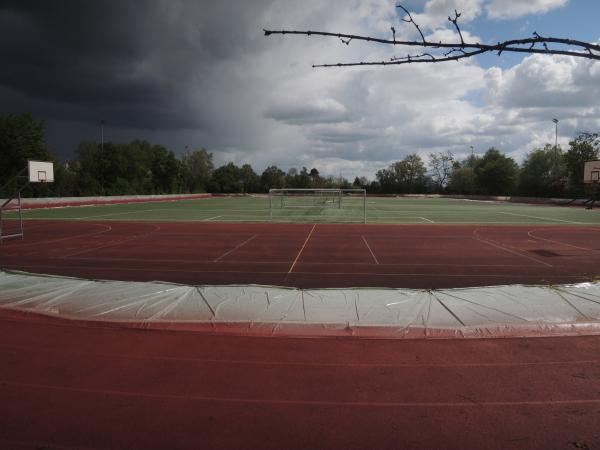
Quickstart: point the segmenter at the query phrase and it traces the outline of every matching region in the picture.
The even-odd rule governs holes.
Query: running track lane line
[[[86,395],[116,396],[166,400],[178,400],[212,402],[258,404],[285,405],[367,407],[423,407],[427,408],[440,407],[462,408],[467,407],[505,407],[538,406],[546,407],[556,405],[600,405],[600,398],[582,399],[554,400],[497,401],[441,402],[380,402],[358,401],[312,400],[290,399],[270,399],[230,397],[218,397],[160,393],[140,392],[51,385],[0,380],[0,390],[9,386],[33,390],[47,390],[78,393]]]
[[[243,242],[239,244],[233,248],[217,258],[213,260],[213,262],[217,262],[228,255],[240,248],[258,236],[258,234],[255,234]]]
[[[30,242],[19,244],[19,249],[25,247],[29,247],[33,246],[46,244],[60,242],[72,239],[84,237],[89,237],[100,234],[110,232],[113,226],[101,224],[92,224],[95,226],[101,226],[106,228],[103,230],[97,231],[76,235],[68,236],[61,238],[47,240],[43,240],[34,242]],[[24,253],[20,253],[16,255],[11,253],[6,255],[13,256],[19,256]]]
[[[552,265],[546,262],[536,259],[538,258],[531,257],[505,247],[493,241],[489,240],[480,237],[477,233],[480,229],[480,228],[473,230],[473,239],[479,242],[485,243],[496,248],[503,250],[510,253],[533,261],[544,265],[548,267],[553,267]]]
[[[364,235],[361,237],[372,256],[376,264],[379,265],[379,262],[376,257],[373,251],[369,245]]]
[[[333,367],[406,368],[415,369],[436,368],[440,369],[447,368],[485,368],[528,367],[551,366],[600,365],[600,359],[583,360],[541,361],[524,362],[520,361],[495,362],[437,363],[395,363],[373,362],[369,363],[337,362],[291,361],[255,360],[225,359],[162,356],[148,355],[122,354],[102,352],[93,352],[73,350],[68,349],[36,346],[0,344],[0,348],[14,350],[49,352],[63,354],[86,356],[92,356],[100,358],[113,359],[162,361],[228,365],[246,365],[320,367]],[[3,319],[3,321],[18,322],[19,320]]]
[[[533,234],[534,231],[542,230],[544,229],[533,229],[535,230],[530,230],[527,234],[534,239],[539,240],[551,242],[557,244],[574,248],[581,250],[588,251],[594,251],[594,249],[586,248],[563,242],[556,240],[545,238],[540,237]]]
[[[302,247],[296,256],[290,268],[287,273],[290,274],[293,270],[304,249],[306,246],[316,227],[317,224],[315,223],[312,228],[305,241]]]
[[[137,239],[147,237],[151,235],[156,232],[160,231],[161,227],[155,224],[151,224],[155,229],[141,235],[137,235],[114,242],[109,243],[97,247],[80,250],[60,256],[59,259],[65,259],[85,253],[106,248],[117,245]]]

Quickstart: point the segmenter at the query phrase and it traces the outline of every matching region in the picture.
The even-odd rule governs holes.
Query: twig
[[[449,61],[456,61],[489,52],[497,52],[498,56],[505,52],[553,55],[562,55],[593,60],[600,60],[600,45],[573,39],[540,36],[535,30],[530,38],[508,40],[494,44],[469,43],[465,41],[458,23],[461,14],[455,9],[453,18],[449,16],[448,20],[453,24],[460,38],[460,43],[438,42],[427,41],[420,27],[416,22],[410,12],[400,4],[395,5],[406,13],[407,18],[401,18],[403,22],[412,24],[416,29],[421,37],[421,41],[396,41],[396,29],[392,26],[392,40],[369,36],[321,31],[283,30],[271,30],[263,29],[265,36],[278,35],[298,35],[330,37],[338,37],[346,46],[353,40],[364,41],[387,45],[430,48],[437,49],[449,49],[439,57],[428,52],[402,57],[394,57],[387,61],[364,61],[344,63],[312,65],[314,67],[340,67],[374,65],[393,65],[413,63],[433,63]],[[550,48],[548,44],[559,44],[568,48]],[[542,48],[536,48],[536,44],[541,44]]]

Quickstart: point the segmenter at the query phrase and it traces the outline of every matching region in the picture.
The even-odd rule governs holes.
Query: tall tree
[[[508,195],[513,194],[517,186],[518,174],[518,165],[513,159],[506,156],[498,150],[494,148],[490,148],[478,162],[474,170],[476,177],[478,186],[480,186],[485,194],[490,195]]]
[[[255,172],[250,164],[245,164],[240,168],[240,173],[242,185],[242,191],[245,193],[255,193],[260,191],[260,178]]]
[[[206,192],[210,178],[214,169],[213,160],[213,154],[208,152],[205,148],[188,152],[182,156],[182,161],[187,188],[191,192]]]
[[[472,195],[478,193],[477,178],[475,174],[474,168],[466,165],[459,165],[454,167],[448,185],[449,192],[461,195]]]
[[[365,188],[369,185],[369,181],[367,178],[363,176],[360,177],[356,176],[352,184],[354,188]]]
[[[420,156],[416,154],[410,154],[401,161],[394,164],[394,166],[402,192],[413,193],[425,192],[426,178],[426,168]]]
[[[454,160],[454,154],[448,150],[443,152],[431,153],[429,155],[429,165],[431,168],[433,173],[432,178],[436,185],[438,192],[442,192],[446,186],[451,174]]]
[[[230,162],[214,170],[212,176],[210,185],[213,192],[228,193],[235,193],[242,192],[243,188],[241,169],[232,162]]]
[[[262,189],[265,193],[270,189],[284,188],[285,183],[285,172],[284,172],[276,166],[273,165],[266,168],[262,173],[260,178]]]
[[[420,156],[416,154],[410,154],[400,161],[395,162],[388,167],[380,170],[376,173],[376,177],[383,193],[414,193],[425,192],[427,181],[425,166]]]
[[[319,172],[316,168],[312,168],[310,171],[309,176],[310,174],[312,184],[316,186],[318,184],[320,176]]]
[[[600,156],[600,136],[596,133],[581,133],[577,138],[570,142],[569,150],[564,155],[565,162],[568,173],[568,190],[571,195],[576,196],[584,195],[584,187],[583,178],[584,164],[586,161],[597,160]]]
[[[546,145],[543,149],[536,149],[528,154],[523,163],[519,179],[519,191],[524,195],[543,197],[558,197],[563,195],[566,183],[566,167],[561,148],[550,145]]]
[[[37,122],[31,114],[27,113],[22,115],[14,115],[0,116],[0,187],[8,182],[22,170],[26,168],[28,159],[46,161],[54,160],[46,148],[44,121]]]
[[[393,166],[389,166],[391,167],[381,169],[377,171],[376,175],[376,179],[378,184],[378,189],[383,193],[397,193],[399,188],[397,176]]]

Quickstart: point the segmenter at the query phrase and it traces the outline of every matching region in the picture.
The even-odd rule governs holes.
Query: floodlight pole
[[[553,121],[555,124],[555,147],[557,148],[558,130],[558,126],[559,120],[555,118],[554,117]]]

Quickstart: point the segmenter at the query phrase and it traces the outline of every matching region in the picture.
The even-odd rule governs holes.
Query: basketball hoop
[[[600,160],[596,160],[594,161],[589,161],[585,163],[584,168],[584,180],[583,180],[585,184],[600,184]]]
[[[598,201],[600,194],[600,160],[586,162],[584,166],[584,183],[587,187],[587,191],[591,198],[586,202],[587,206],[586,209],[592,209],[596,201]]]
[[[52,162],[32,161],[28,161],[29,179],[29,183],[50,183],[54,181],[54,168]]]

